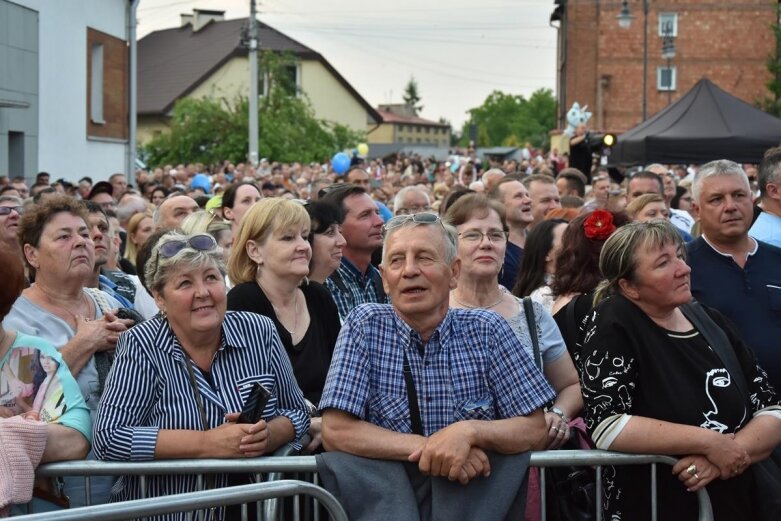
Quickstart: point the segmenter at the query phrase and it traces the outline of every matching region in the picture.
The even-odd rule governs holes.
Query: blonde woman
[[[204,211],[198,211],[188,216],[182,223],[181,228],[188,235],[203,233],[211,235],[222,250],[223,254],[223,259],[226,264],[229,260],[233,241],[233,233],[231,223],[215,214]]]
[[[153,218],[151,213],[137,213],[130,218],[127,228],[127,240],[125,248],[124,258],[128,259],[134,266],[137,266],[137,256],[139,250],[150,236],[154,233],[155,229]]]
[[[626,211],[633,221],[643,222],[647,222],[654,219],[669,219],[669,211],[661,195],[657,194],[644,194],[632,200],[627,206]]]
[[[248,210],[239,226],[227,272],[235,285],[228,294],[228,310],[249,311],[271,318],[293,366],[293,371],[306,399],[313,405],[319,402],[340,327],[338,311],[329,291],[323,285],[308,280],[312,250],[308,240],[311,230],[310,217],[302,204],[277,197],[260,200]],[[320,444],[320,418],[313,418],[310,433],[313,440],[308,449],[313,450]]]

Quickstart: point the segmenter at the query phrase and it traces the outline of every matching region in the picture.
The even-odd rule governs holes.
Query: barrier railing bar
[[[225,506],[269,499],[275,497],[287,497],[297,495],[307,495],[315,498],[322,503],[329,512],[334,521],[349,521],[345,511],[335,498],[324,489],[303,481],[283,480],[280,481],[246,485],[130,501],[36,514],[24,517],[25,521],[88,521],[92,520],[109,521],[133,519],[141,517],[204,509],[219,506]]]
[[[540,468],[539,473],[540,484],[541,506],[540,504],[541,512],[541,521],[547,521],[547,507],[546,484],[546,468]]]
[[[602,521],[603,517],[603,506],[602,499],[603,495],[602,470],[602,466],[598,465],[595,470],[596,472],[596,521]]]
[[[87,506],[91,505],[91,481],[89,476],[85,476],[85,502]]]
[[[657,516],[657,464],[651,464],[651,517],[652,521],[657,521],[658,517]]]
[[[54,463],[43,465],[38,468],[37,475],[46,477],[91,475],[98,476],[139,475],[164,475],[190,473],[196,474],[207,473],[317,473],[315,456],[265,456],[259,458],[236,460],[217,460],[213,459],[176,461],[166,460],[158,460],[145,462],[109,462],[88,460]],[[558,450],[531,452],[530,466],[539,467],[570,466],[602,466],[639,465],[657,463],[662,463],[672,466],[678,461],[671,456],[630,454],[596,450]],[[712,520],[712,509],[705,489],[700,489],[697,494],[700,515],[698,521]],[[601,497],[602,488],[601,471],[597,468],[597,497]],[[602,502],[598,500],[597,511],[597,520],[602,521]]]

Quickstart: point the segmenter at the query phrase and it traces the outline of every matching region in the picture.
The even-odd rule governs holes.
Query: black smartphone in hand
[[[244,404],[237,423],[252,424],[256,423],[262,419],[262,414],[272,394],[261,384],[255,382]]]

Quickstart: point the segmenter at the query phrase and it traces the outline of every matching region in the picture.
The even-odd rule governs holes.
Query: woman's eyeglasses
[[[482,243],[483,237],[487,237],[490,243],[504,243],[507,239],[508,235],[507,232],[500,230],[491,230],[485,233],[477,230],[470,230],[459,234],[459,236],[464,242],[475,243]]]
[[[22,215],[24,212],[24,207],[22,206],[0,206],[0,216],[4,216],[8,215],[12,212],[10,211],[15,211],[18,215]]]
[[[403,215],[399,215],[389,220],[383,227],[383,232],[387,232],[394,229],[402,226],[409,222],[416,224],[424,224],[429,225],[438,223],[442,224],[440,217],[438,215],[431,213],[415,213],[417,214]]]
[[[217,246],[217,242],[211,235],[205,234],[197,234],[185,240],[173,240],[162,244],[158,249],[158,257],[169,258],[173,257],[186,247],[189,247],[197,251],[206,252],[214,250]]]

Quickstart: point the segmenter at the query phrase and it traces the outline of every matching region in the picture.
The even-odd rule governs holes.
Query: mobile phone
[[[237,423],[254,424],[261,420],[263,412],[272,394],[262,385],[258,383],[254,383],[252,388],[244,404]]]

